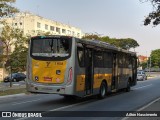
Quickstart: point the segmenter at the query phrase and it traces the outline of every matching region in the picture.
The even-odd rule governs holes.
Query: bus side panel
[[[81,97],[85,96],[85,67],[83,66],[84,67],[80,67],[78,59],[78,55],[77,46],[78,39],[76,39],[75,46],[75,89],[74,87],[75,91],[75,95]]]
[[[119,73],[118,77],[119,85],[118,89],[126,88],[127,86],[128,81],[131,77],[130,76],[130,70],[127,68],[118,68],[118,73]]]
[[[102,82],[102,80],[106,80],[107,85],[108,89],[109,92],[111,89],[112,75],[112,69],[110,68],[95,68],[94,71],[94,84],[93,88],[95,89],[99,89]]]
[[[80,74],[80,70],[77,75],[76,82],[76,91],[78,92],[86,90],[85,89],[85,76],[82,72],[82,74]]]

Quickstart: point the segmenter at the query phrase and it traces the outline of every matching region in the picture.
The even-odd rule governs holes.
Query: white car
[[[147,80],[147,76],[144,71],[137,71],[137,80],[143,80],[141,81],[146,80]]]

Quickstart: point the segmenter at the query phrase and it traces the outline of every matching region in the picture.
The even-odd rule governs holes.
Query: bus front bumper
[[[32,83],[28,82],[27,81],[26,86],[28,92],[39,93],[54,94],[72,94],[68,92],[65,92],[69,90],[66,90],[69,88],[65,86],[63,86],[47,85],[39,84],[35,83],[37,84],[30,82]]]

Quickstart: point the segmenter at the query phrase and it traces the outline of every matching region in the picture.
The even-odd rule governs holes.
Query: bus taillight
[[[67,83],[68,85],[71,84],[73,75],[72,68],[72,66],[69,70],[68,74],[68,78]]]

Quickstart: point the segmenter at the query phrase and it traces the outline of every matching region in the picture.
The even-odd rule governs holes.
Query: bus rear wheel
[[[105,98],[107,91],[107,86],[105,82],[102,82],[100,88],[99,95],[97,96],[101,99]]]

